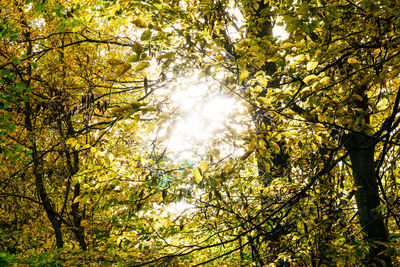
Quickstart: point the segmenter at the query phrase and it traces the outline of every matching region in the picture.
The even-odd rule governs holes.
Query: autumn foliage
[[[384,0],[297,0],[266,1],[262,0],[148,0],[91,0],[75,1],[1,0],[0,8],[0,265],[65,266],[88,265],[149,266],[395,266],[399,264],[400,213],[399,118],[400,91],[400,2]],[[208,102],[222,97],[234,102],[220,124],[207,120],[198,130],[208,132],[200,142],[194,136],[182,140],[189,149],[181,154],[171,146],[173,138],[179,138],[178,126],[192,113],[205,117]],[[187,94],[182,102],[191,103],[184,108],[175,99],[183,90]]]

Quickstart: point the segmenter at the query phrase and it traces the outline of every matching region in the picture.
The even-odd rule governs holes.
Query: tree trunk
[[[55,233],[56,240],[56,244],[57,248],[62,248],[64,244],[63,238],[62,235],[61,225],[61,221],[57,220],[56,223],[52,223]]]
[[[388,242],[388,236],[382,215],[379,209],[380,202],[379,191],[377,181],[377,175],[375,170],[374,161],[375,141],[370,138],[369,137],[359,133],[351,133],[346,142],[346,148],[349,153],[352,166],[354,184],[357,188],[355,195],[358,209],[358,217],[363,230],[367,237],[367,240],[371,242],[371,249],[367,261],[368,265],[373,263],[378,266],[392,266],[391,259],[384,252],[386,247],[384,245],[374,243],[375,241],[382,242]]]
[[[72,212],[74,225],[74,229],[72,230],[75,235],[75,236],[79,243],[80,248],[85,251],[87,250],[87,245],[85,241],[84,230],[85,229],[81,226],[81,222],[82,218],[80,214],[81,214],[79,208],[79,203],[73,203],[72,206]],[[80,195],[80,185],[79,183],[75,185],[74,194],[74,199]]]
[[[261,178],[262,176],[262,182],[265,187],[268,187],[275,178],[282,178],[286,175],[286,171],[289,157],[284,149],[284,141],[280,141],[278,144],[280,148],[280,152],[277,154],[272,156],[271,160],[273,165],[268,168],[265,167],[270,163],[265,164],[263,156],[262,150],[256,150],[258,165],[258,173]],[[265,15],[265,9],[269,9],[269,2],[260,0],[262,1],[258,1],[259,6],[256,11],[253,23],[257,24],[259,30],[256,36],[260,38],[273,38],[273,26],[272,17]],[[265,237],[266,246],[272,257],[268,259],[272,262],[276,261],[280,248],[280,238],[283,233],[279,230],[283,227],[279,224],[280,219],[278,219],[278,224],[274,226],[274,230]],[[269,126],[274,126],[274,118],[264,110],[257,110],[253,119],[257,130],[262,131]],[[268,208],[273,200],[262,195],[261,198],[261,207],[264,221],[269,215]],[[273,62],[265,62],[262,68],[266,75],[272,76],[277,70],[277,65]],[[276,88],[280,86],[280,80],[276,78],[269,82],[267,87],[261,92],[260,96],[266,96],[268,88]],[[285,266],[289,264],[279,260],[278,263],[281,266]],[[265,137],[264,142],[269,146],[269,139]]]

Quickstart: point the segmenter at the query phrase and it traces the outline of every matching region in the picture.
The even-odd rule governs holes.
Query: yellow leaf
[[[251,43],[251,39],[243,39],[241,40],[237,43],[236,48],[239,49],[245,46],[249,46]]]
[[[145,61],[143,62],[141,62],[137,65],[135,70],[138,72],[145,69],[146,67],[147,69],[150,65],[150,63]]]
[[[256,45],[254,45],[250,47],[249,50],[251,52],[256,52],[260,50],[260,47]]]
[[[275,139],[279,142],[281,139],[281,135],[279,132],[275,137]]]
[[[307,63],[307,71],[309,71],[313,70],[318,66],[318,62],[314,61],[311,61]]]
[[[107,60],[107,63],[112,66],[114,66],[121,65],[125,63],[124,61],[119,59],[113,59],[115,58]]]
[[[347,62],[351,64],[359,63],[357,59],[355,57],[351,57],[349,58],[348,58]]]
[[[321,79],[320,82],[321,84],[326,85],[330,82],[330,77],[325,77]]]
[[[67,145],[75,146],[75,145],[77,142],[78,141],[74,138],[69,138],[66,142]]]
[[[270,141],[269,144],[271,148],[272,148],[274,153],[278,154],[280,152],[280,148],[278,144],[272,141]]]
[[[311,142],[311,146],[314,151],[317,151],[318,149],[317,145],[316,144]]]
[[[285,43],[280,46],[281,49],[286,49],[291,48],[295,45],[291,43]]]
[[[240,74],[239,79],[241,81],[243,81],[248,78],[249,74],[249,72],[247,70],[243,69]]]
[[[81,148],[83,149],[87,149],[91,147],[90,144],[86,144]]]
[[[147,103],[135,100],[132,100],[130,103],[130,107],[131,105],[132,109],[136,110],[140,108],[141,106],[145,106]]]
[[[298,61],[302,61],[306,58],[305,55],[302,54],[298,55],[295,59],[295,61],[300,62]]]
[[[73,203],[77,203],[82,199],[80,198],[82,197],[78,196],[74,199]]]
[[[200,172],[198,167],[194,167],[193,172],[194,177],[196,182],[199,183],[201,182],[203,178]]]
[[[308,75],[310,76],[305,77],[303,81],[308,84],[312,83],[313,82],[318,79],[318,76],[314,75]]]
[[[258,76],[257,78],[257,82],[263,87],[267,87],[268,83],[272,80],[270,76],[262,77],[264,76]]]
[[[147,25],[141,18],[137,18],[133,20],[132,19],[132,23],[139,28],[146,28],[147,26]]]
[[[116,73],[116,75],[119,76],[121,76],[125,74],[131,67],[132,66],[128,63],[126,63],[121,65],[117,68]]]
[[[266,106],[270,105],[271,101],[269,101],[269,99],[265,97],[258,97],[257,99],[258,101]]]
[[[199,167],[203,173],[204,172],[205,172],[208,166],[208,163],[206,161],[202,161],[203,162],[200,162]]]

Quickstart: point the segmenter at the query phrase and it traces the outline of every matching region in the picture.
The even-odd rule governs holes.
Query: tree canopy
[[[400,167],[398,163],[400,139],[400,2],[384,0],[146,0],[69,0],[14,0],[0,2],[0,265],[59,266],[89,265],[142,266],[395,266],[400,263]]]

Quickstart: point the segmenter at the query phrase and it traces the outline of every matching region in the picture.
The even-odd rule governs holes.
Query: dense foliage
[[[400,261],[400,167],[398,163],[400,138],[400,2],[384,0],[279,0],[121,0],[117,1],[95,0],[13,0],[0,3],[0,265],[65,266],[84,265],[151,266],[397,266]],[[185,140],[191,153],[179,153],[169,145],[179,123],[186,123],[189,110],[200,114],[208,109],[207,103],[221,97],[235,100],[218,128],[207,122],[197,129],[209,132],[205,141]],[[185,90],[189,108],[184,108],[173,99]],[[199,93],[193,83],[198,83],[207,88],[196,103],[189,98]],[[277,38],[277,27],[285,28],[284,38]]]

